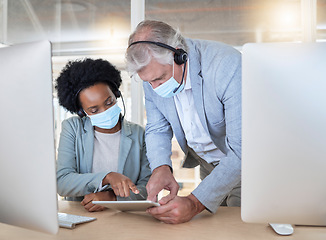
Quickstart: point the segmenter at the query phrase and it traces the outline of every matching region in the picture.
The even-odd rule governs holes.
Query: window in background
[[[317,37],[317,41],[326,41],[326,0],[317,0],[317,27],[316,31]]]
[[[245,43],[250,42],[269,42],[292,41],[301,41],[301,0],[266,0],[262,1],[256,0],[197,0],[189,1],[185,0],[177,1],[168,1],[146,0],[146,19],[153,19],[165,21],[177,28],[187,37],[201,39],[220,41],[235,46],[241,46]]]
[[[52,42],[53,56],[53,78],[56,79],[62,69],[68,61],[86,57],[97,58],[102,58],[108,60],[120,70],[123,78],[123,83],[120,89],[124,97],[127,109],[126,117],[130,120],[130,79],[127,75],[124,69],[124,55],[130,31],[130,0],[122,0],[118,1],[110,0],[80,0],[76,1],[72,0],[22,0],[18,1],[4,0],[0,0],[0,17],[1,21],[0,30],[0,41],[4,44],[15,44],[48,39]],[[61,121],[71,115],[58,105],[55,92],[54,95],[56,140],[57,144],[61,130]],[[118,103],[122,106],[122,102]]]
[[[7,5],[7,16],[6,37],[5,42],[10,44],[48,39],[53,43],[53,51],[54,55],[78,55],[103,54],[121,51],[125,50],[126,41],[130,32],[130,0],[123,0],[117,1],[111,0],[107,1],[97,0],[81,0],[77,1],[67,0],[29,0],[13,1],[3,0],[3,6]]]
[[[4,1],[0,1],[0,46],[4,46],[6,41],[6,35],[7,17],[7,6]]]

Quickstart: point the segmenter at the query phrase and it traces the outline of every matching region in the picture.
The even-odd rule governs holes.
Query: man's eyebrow
[[[161,76],[156,78],[151,81],[151,82],[163,79],[165,77],[166,73],[163,73]]]

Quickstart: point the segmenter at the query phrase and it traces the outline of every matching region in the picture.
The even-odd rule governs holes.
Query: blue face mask
[[[115,105],[109,108],[105,111],[94,115],[88,115],[88,116],[90,119],[93,126],[96,126],[103,129],[111,129],[116,126],[117,122],[118,124],[120,113],[121,113],[121,109],[116,103]]]
[[[174,78],[174,63],[173,65],[173,72],[172,76],[169,80],[157,87],[158,88],[153,89],[158,95],[165,98],[169,98],[174,96],[183,90],[184,86],[184,80],[181,86],[179,88],[179,84]],[[177,87],[178,88],[177,91],[174,92],[174,91]]]

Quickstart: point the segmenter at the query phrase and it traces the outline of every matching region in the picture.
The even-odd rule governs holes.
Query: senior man
[[[237,50],[223,43],[203,40],[186,39],[177,31],[167,24],[159,21],[145,20],[139,24],[134,32],[130,35],[128,48],[126,54],[127,67],[130,74],[138,74],[143,81],[147,119],[145,136],[147,149],[147,155],[152,171],[152,175],[147,185],[148,200],[156,201],[158,192],[165,188],[171,193],[159,201],[162,206],[149,209],[148,212],[158,219],[166,223],[179,223],[186,222],[205,209],[214,214],[222,203],[228,206],[240,206],[241,202],[241,55]],[[189,196],[183,197],[177,196],[179,187],[172,173],[171,154],[171,141],[173,133],[185,155],[183,167],[190,168],[200,165],[202,182]]]

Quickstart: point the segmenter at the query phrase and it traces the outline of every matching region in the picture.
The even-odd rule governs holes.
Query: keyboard
[[[82,216],[69,214],[63,213],[58,213],[58,217],[59,227],[67,228],[72,229],[78,224],[84,223],[96,220],[97,219],[92,217],[88,217]]]

